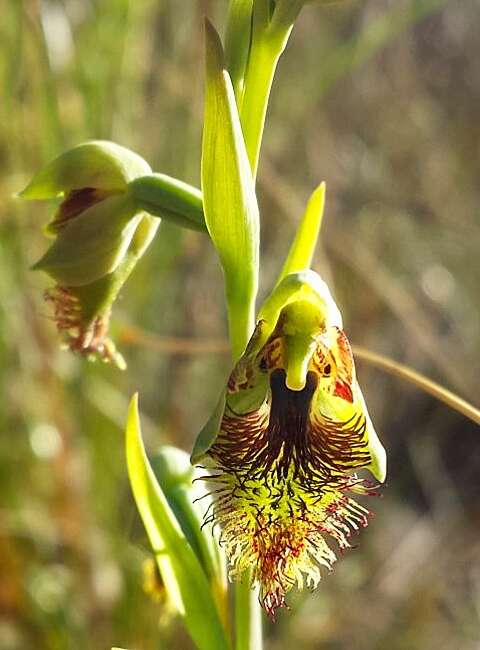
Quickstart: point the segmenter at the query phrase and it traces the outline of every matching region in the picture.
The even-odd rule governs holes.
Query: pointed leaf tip
[[[215,68],[222,71],[225,67],[223,46],[219,35],[215,28],[208,18],[205,18],[205,32],[206,54],[206,59],[207,69],[212,70],[210,69]]]

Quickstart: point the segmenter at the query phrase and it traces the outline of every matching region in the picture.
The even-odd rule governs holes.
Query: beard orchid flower
[[[356,376],[352,352],[343,328],[341,315],[325,283],[311,270],[286,276],[262,308],[257,325],[245,352],[233,369],[225,392],[213,416],[199,436],[192,458],[209,470],[208,480],[214,500],[205,522],[219,525],[232,579],[239,578],[246,569],[251,571],[253,583],[259,586],[261,603],[270,615],[285,604],[285,595],[293,586],[315,588],[320,580],[320,567],[331,569],[337,557],[330,544],[333,540],[341,551],[350,546],[349,537],[368,523],[370,511],[351,497],[372,494],[375,484],[356,474],[357,470],[368,469],[380,483],[385,479],[386,465],[385,452],[372,425]]]
[[[105,141],[91,141],[79,145],[62,154],[39,172],[21,194],[21,198],[37,200],[59,199],[59,205],[45,231],[54,239],[48,250],[33,268],[44,271],[55,281],[55,285],[45,292],[45,298],[52,306],[55,323],[65,346],[87,357],[112,361],[122,368],[126,365],[108,334],[111,308],[121,288],[154,236],[160,220],[145,213],[138,204],[130,188],[131,182],[150,173],[150,167],[140,156],[121,146]]]

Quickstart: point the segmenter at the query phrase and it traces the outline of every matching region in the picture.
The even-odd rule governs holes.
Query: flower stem
[[[236,583],[235,592],[235,627],[236,633],[235,646],[235,650],[262,650],[263,644],[262,635],[261,612],[258,600],[257,590],[251,587],[251,575],[248,571],[244,573],[242,581]]]
[[[203,212],[202,194],[199,190],[177,179],[163,174],[153,173],[146,176],[140,177],[129,183],[129,191],[139,207],[143,209],[153,216],[164,218],[186,228],[206,232],[205,218]]]

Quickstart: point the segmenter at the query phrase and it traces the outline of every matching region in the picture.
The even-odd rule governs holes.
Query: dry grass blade
[[[395,376],[410,382],[411,383],[459,412],[476,423],[480,425],[480,410],[454,393],[409,367],[389,358],[359,346],[353,346],[354,353],[357,358],[365,361]]]

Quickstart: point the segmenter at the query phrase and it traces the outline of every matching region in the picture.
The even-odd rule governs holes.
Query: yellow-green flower
[[[356,475],[355,470],[368,468],[380,482],[385,478],[385,453],[377,437],[356,379],[353,356],[342,326],[341,316],[326,286],[315,273],[309,271],[287,276],[266,305],[245,353],[231,373],[217,435],[209,446],[200,441],[194,453],[194,460],[201,459],[210,472],[210,486],[216,499],[207,520],[219,525],[229,563],[231,577],[238,579],[247,568],[253,570],[253,580],[260,585],[260,600],[270,615],[285,604],[285,595],[293,586],[314,588],[320,580],[320,567],[331,568],[337,556],[326,540],[333,540],[341,550],[350,547],[349,536],[368,524],[369,510],[352,499],[351,494],[371,495],[374,484]]]
[[[46,230],[54,239],[53,243],[33,268],[45,271],[55,282],[55,286],[45,292],[45,299],[53,304],[54,319],[64,342],[71,350],[93,358],[98,357],[124,367],[124,362],[108,335],[108,326],[112,305],[124,283],[155,234],[160,220],[145,213],[130,188],[131,182],[151,173],[149,165],[135,153],[111,142],[91,141],[77,146],[58,157],[37,174],[20,196],[27,199],[61,199],[59,204]]]

